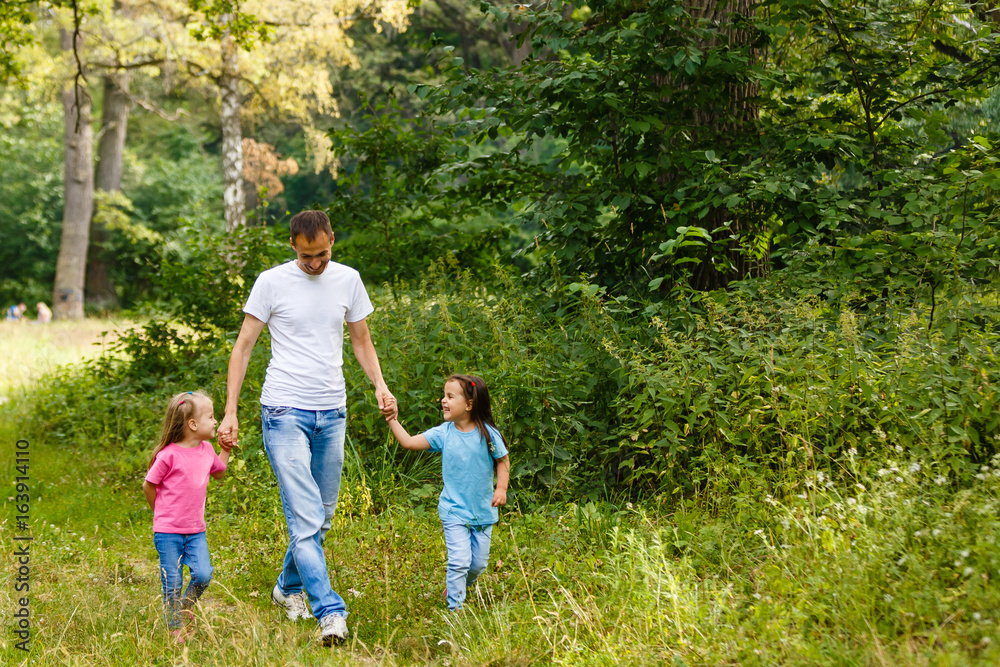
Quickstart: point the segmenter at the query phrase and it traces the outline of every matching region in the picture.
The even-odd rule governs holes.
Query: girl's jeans
[[[170,629],[181,628],[180,610],[191,608],[209,585],[213,570],[210,560],[205,532],[193,534],[154,533],[154,544],[159,554],[165,613],[167,624]],[[183,565],[188,567],[190,575],[190,582],[182,598],[181,591],[183,584]]]
[[[264,446],[277,480],[289,537],[289,543],[277,584],[284,595],[306,591],[314,617],[319,619],[331,613],[347,617],[346,605],[342,597],[332,590],[323,548],[325,536],[330,527],[338,499],[344,458],[344,444],[346,429],[346,409],[314,411],[287,407],[262,406],[262,426]]]
[[[460,608],[466,596],[466,590],[473,585],[479,576],[486,568],[488,563],[493,525],[471,526],[467,524],[443,522],[444,534],[448,555],[447,578],[447,602],[450,609],[454,610]]]

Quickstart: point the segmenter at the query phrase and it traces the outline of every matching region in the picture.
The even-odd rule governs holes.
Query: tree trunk
[[[103,101],[102,120],[98,150],[98,159],[95,178],[95,190],[111,192],[121,191],[124,149],[130,104],[128,93],[129,82],[127,72],[115,76],[107,75],[103,77]],[[112,259],[102,247],[108,235],[102,224],[94,221],[92,225],[86,277],[86,299],[92,303],[97,303],[105,307],[117,307],[117,293],[109,272]]]
[[[243,141],[240,117],[239,74],[237,46],[231,37],[225,36],[222,42],[223,71],[219,83],[221,91],[221,121],[223,137],[224,199],[225,224],[228,233],[239,227],[245,225],[245,200],[243,178]]]
[[[93,206],[94,189],[92,153],[93,131],[91,124],[91,101],[85,86],[70,81],[63,88],[61,95],[64,108],[64,179],[65,197],[61,243],[57,262],[53,298],[53,314],[56,319],[78,319],[84,316],[84,285],[89,232]],[[61,34],[61,46],[64,51],[72,50],[73,34],[63,30]],[[77,39],[77,47],[82,49],[82,39]]]
[[[716,208],[702,222],[718,245],[724,245],[723,253],[713,253],[712,261],[703,261],[696,267],[692,280],[692,286],[702,291],[725,287],[730,281],[768,274],[770,268],[769,249],[756,255],[746,248],[762,231],[759,222],[744,215],[737,215],[725,208]],[[710,138],[721,146],[753,129],[753,125],[760,116],[756,100],[759,90],[758,84],[735,80],[727,86],[725,108],[694,109],[694,130],[691,137],[696,141]],[[722,38],[726,40],[731,48],[746,51],[748,57],[747,68],[753,66],[763,55],[759,49],[749,48],[753,36],[749,31],[733,24],[736,16],[752,17],[755,11],[752,0],[685,0],[686,9],[693,19],[706,19],[720,26]],[[718,46],[715,42],[704,44],[705,50]]]

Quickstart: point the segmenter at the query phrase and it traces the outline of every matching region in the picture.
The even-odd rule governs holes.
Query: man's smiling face
[[[297,255],[297,264],[304,273],[311,275],[319,275],[323,273],[332,256],[331,251],[334,239],[332,235],[321,232],[311,241],[301,234],[289,240]]]

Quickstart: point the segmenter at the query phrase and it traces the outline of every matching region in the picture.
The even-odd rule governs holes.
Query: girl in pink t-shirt
[[[184,641],[181,615],[190,616],[192,607],[211,581],[212,569],[205,532],[206,528],[204,516],[209,476],[219,480],[224,477],[229,456],[229,448],[224,445],[218,456],[208,440],[214,437],[217,424],[211,399],[202,393],[186,392],[174,396],[168,404],[161,439],[151,455],[149,468],[143,484],[143,492],[154,513],[153,523],[154,543],[158,551],[167,625],[178,641]],[[184,564],[188,567],[191,582],[181,596]]]

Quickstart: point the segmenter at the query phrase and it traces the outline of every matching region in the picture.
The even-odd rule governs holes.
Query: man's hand
[[[217,430],[218,439],[220,446],[227,451],[237,447],[238,421],[236,414],[225,415]]]
[[[376,390],[376,395],[379,409],[383,416],[389,421],[398,417],[398,405],[395,398],[385,385]]]

